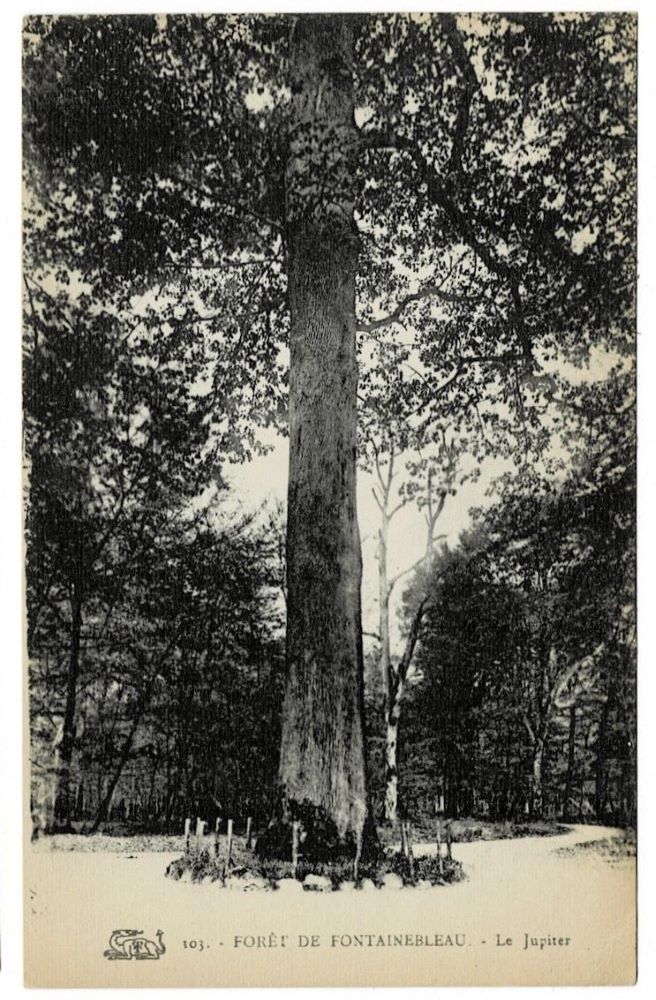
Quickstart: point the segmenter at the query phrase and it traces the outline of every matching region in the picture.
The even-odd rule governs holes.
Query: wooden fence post
[[[409,861],[410,877],[414,883],[415,878],[415,872],[414,859],[412,847],[411,834],[410,822],[406,821],[406,835],[407,853],[408,863]]]
[[[447,823],[446,830],[446,836],[447,854],[448,860],[452,860],[452,846],[451,827],[450,823]]]
[[[229,867],[232,863],[231,850],[232,852],[233,830],[233,820],[228,818],[227,831],[227,864]]]
[[[184,834],[185,836],[185,854],[189,857],[190,849],[190,839],[191,819],[186,817],[185,822]]]
[[[408,849],[405,820],[400,820],[401,844],[401,852],[404,857],[408,858]]]
[[[214,842],[214,847],[215,857],[219,858],[219,831],[221,823],[221,817],[217,816],[215,821]]]
[[[248,816],[247,820],[246,831],[246,848],[249,849],[251,848],[251,841],[252,821],[252,817]]]
[[[197,816],[196,825],[196,856],[199,856],[201,851],[201,839],[204,833],[206,823]]]
[[[443,873],[442,842],[441,820],[437,819],[437,826],[436,840],[437,850],[437,861],[438,871],[441,876]]]
[[[292,822],[292,878],[296,879],[298,864],[299,842],[299,832],[300,824],[298,820]]]

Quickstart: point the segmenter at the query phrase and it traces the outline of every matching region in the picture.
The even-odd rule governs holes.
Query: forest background
[[[295,222],[279,232],[285,80],[263,66],[280,44],[275,20],[235,30],[228,22],[137,19],[123,23],[31,20],[26,27],[25,403],[26,411],[28,640],[36,826],[65,830],[113,821],[166,828],[192,813],[271,814],[276,794],[276,747],[281,740],[280,776],[300,802],[318,795],[306,774],[331,774],[321,748],[328,746],[357,796],[348,802],[337,779],[316,808],[330,808],[339,834],[361,838],[365,798],[357,742],[342,743],[360,710],[341,706],[341,670],[350,699],[360,683],[343,623],[360,618],[336,590],[320,614],[305,591],[319,568],[302,569],[349,536],[348,518],[312,527],[316,477],[305,501],[303,479],[316,461],[292,426],[292,482],[285,568],[282,516],[229,515],[229,467],[262,449],[259,427],[285,424],[285,268],[295,302]],[[374,478],[379,626],[365,660],[369,785],[382,787],[384,819],[434,811],[504,818],[587,815],[632,825],[635,818],[633,383],[631,356],[633,322],[633,31],[629,18],[471,19],[442,15],[433,22],[379,18],[371,52],[360,35],[357,125],[368,168],[359,204],[360,463]],[[452,549],[436,533],[459,488],[477,478],[491,456],[513,466],[496,487],[496,503]],[[389,544],[393,515],[414,504],[426,517],[426,555],[394,576]],[[334,692],[329,697],[280,670],[280,595],[288,607],[288,664],[327,656]],[[408,573],[403,653],[393,646],[392,585]],[[152,107],[146,141],[133,134],[136,109],[129,81]],[[189,153],[186,143],[210,128],[227,151]],[[349,453],[348,398],[327,420],[345,435],[337,455]],[[444,107],[447,153],[425,115],[437,99]],[[316,160],[296,138],[290,162],[301,178]],[[268,187],[243,159],[248,146],[267,160]],[[302,729],[320,756],[299,766]],[[349,213],[354,199],[344,173],[335,196]],[[294,316],[292,307],[292,415],[306,397],[295,393]],[[298,272],[314,283],[305,247]],[[501,139],[500,109],[516,118]],[[313,28],[299,49],[312,61]],[[376,87],[380,73],[388,95],[379,108]],[[381,153],[393,168],[390,179],[379,174]],[[325,724],[329,704],[345,714]],[[411,62],[426,47],[423,71]]]

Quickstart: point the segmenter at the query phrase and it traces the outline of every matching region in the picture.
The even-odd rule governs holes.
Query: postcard
[[[635,614],[636,78],[637,16],[626,13],[30,15],[23,24],[23,360],[25,531],[25,977],[37,987],[489,985],[623,985],[636,977],[636,618]]]

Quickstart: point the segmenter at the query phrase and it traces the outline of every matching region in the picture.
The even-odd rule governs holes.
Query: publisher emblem
[[[109,943],[109,948],[104,951],[104,957],[110,960],[157,960],[167,951],[163,942],[163,932],[158,929],[153,940],[145,937],[143,931],[131,929],[113,930],[110,936]]]

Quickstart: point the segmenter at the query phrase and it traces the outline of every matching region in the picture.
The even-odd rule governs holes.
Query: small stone
[[[247,879],[244,879],[244,891],[257,891],[270,888],[269,882],[264,878],[257,876],[253,876]]]
[[[363,891],[371,891],[376,889],[374,882],[370,879],[364,879],[360,884],[360,889]]]
[[[230,877],[226,879],[226,888],[241,891],[249,891],[255,889],[264,888],[268,885],[264,880],[255,875],[241,875]]]
[[[432,889],[432,884],[427,880],[420,880],[416,883],[415,888],[422,890]]]
[[[332,883],[329,877],[312,874],[306,876],[303,885],[304,889],[312,891],[332,891]]]
[[[347,880],[340,883],[339,887],[340,891],[346,890],[347,891],[353,891],[356,887],[356,883],[351,880]]]

